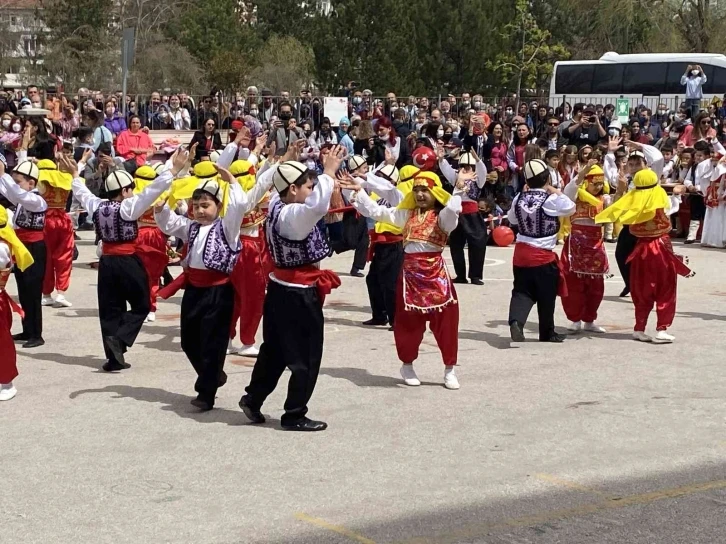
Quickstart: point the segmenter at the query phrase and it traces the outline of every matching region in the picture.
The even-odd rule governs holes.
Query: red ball
[[[501,247],[506,247],[512,244],[515,240],[515,236],[513,232],[509,227],[505,226],[500,226],[495,228],[492,232],[493,239],[496,244]]]
[[[412,154],[412,161],[415,166],[425,171],[430,171],[434,169],[437,163],[436,153],[429,147],[422,146],[416,149]]]

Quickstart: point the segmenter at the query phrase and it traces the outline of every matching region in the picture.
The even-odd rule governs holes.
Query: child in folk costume
[[[677,292],[677,275],[688,277],[693,275],[683,258],[674,254],[669,235],[671,227],[669,215],[678,211],[682,187],[675,187],[673,196],[669,197],[659,183],[659,176],[650,169],[637,172],[633,178],[634,188],[619,199],[611,206],[596,216],[595,222],[619,221],[629,227],[629,231],[638,241],[628,260],[631,265],[630,275],[631,292],[635,310],[635,323],[633,339],[644,342],[671,343],[675,337],[666,332],[675,317]],[[655,340],[645,333],[648,316],[655,304],[658,320]],[[618,187],[619,194],[625,189]]]
[[[255,345],[255,339],[263,314],[263,306],[269,274],[272,269],[272,263],[266,246],[263,227],[267,214],[267,205],[269,201],[269,193],[248,194],[250,199],[259,197],[253,209],[243,217],[240,232],[241,252],[231,275],[231,279],[235,292],[234,311],[230,331],[230,338],[228,352],[255,358],[260,352]],[[256,171],[252,163],[246,160],[237,160],[231,164],[230,171],[245,192],[250,192],[258,183],[267,188],[271,186],[272,172],[269,168],[260,174],[260,179],[256,181]],[[239,319],[241,348],[236,348],[233,343],[236,323]]]
[[[462,153],[459,157],[459,169],[457,173],[445,159],[443,146],[438,147],[439,166],[442,173],[454,188],[453,194],[460,197],[462,205],[462,210],[457,227],[451,234],[449,244],[456,277],[451,281],[463,284],[467,284],[466,263],[464,255],[464,245],[468,246],[469,268],[469,278],[474,285],[483,285],[483,273],[488,235],[487,225],[483,217],[479,212],[478,201],[487,177],[487,170],[485,164],[473,151]],[[471,174],[467,179],[459,178],[458,173]]]
[[[557,294],[566,295],[566,285],[557,255],[554,251],[560,226],[560,217],[570,217],[575,210],[575,203],[549,184],[550,177],[545,161],[535,159],[525,164],[523,171],[527,185],[525,190],[516,196],[508,213],[509,224],[518,226],[517,237],[513,259],[514,280],[508,320],[512,342],[525,342],[523,329],[532,307],[536,302],[539,319],[539,340],[543,342],[562,342],[565,337],[555,332],[554,317]]]
[[[12,381],[18,376],[16,361],[16,349],[11,335],[12,313],[17,311],[22,317],[22,311],[9,296],[6,290],[6,286],[10,275],[10,269],[14,261],[17,268],[24,271],[33,265],[33,257],[16,235],[11,226],[7,211],[4,207],[0,205],[0,401],[6,401],[12,399],[18,393]]]
[[[226,383],[227,377],[223,370],[235,300],[234,291],[230,278],[240,251],[240,225],[245,214],[249,213],[269,188],[260,182],[249,194],[245,193],[230,172],[205,160],[195,166],[195,177],[179,180],[178,187],[172,187],[172,196],[177,197],[190,182],[196,185],[191,197],[194,220],[174,214],[168,205],[156,205],[156,221],[162,231],[169,236],[174,236],[187,242],[187,253],[181,264],[185,272],[160,291],[159,296],[167,299],[181,288],[185,289],[181,307],[180,333],[182,349],[198,375],[195,386],[198,396],[190,403],[204,412],[213,409],[217,390]]]
[[[157,308],[157,299],[160,280],[168,263],[167,244],[167,237],[156,224],[153,207],[149,207],[138,220],[137,253],[143,264],[147,274],[150,298],[150,311],[146,318],[146,322],[154,322]],[[138,168],[134,175],[134,194],[139,194],[153,183],[157,177],[157,171],[151,166],[145,165]],[[164,200],[164,195],[160,195],[160,199]]]
[[[711,154],[710,160],[704,161],[698,165],[697,174],[701,180],[699,184],[704,190],[704,203],[706,208],[701,238],[701,245],[705,247],[723,248],[726,242],[725,232],[726,228],[726,204],[724,200],[724,184],[724,176],[726,169],[724,162],[726,153],[720,143],[716,142],[718,147],[714,144]]]
[[[140,194],[134,195],[134,179],[124,169],[109,173],[104,182],[103,190],[105,198],[96,197],[86,187],[82,179],[78,177],[77,166],[72,160],[64,156],[61,160],[65,168],[73,173],[73,193],[92,218],[101,245],[102,254],[99,260],[97,289],[100,327],[107,362],[102,366],[105,371],[117,371],[131,367],[125,360],[125,352],[133,344],[150,310],[149,280],[142,261],[137,254],[137,241],[139,233],[138,220],[168,187],[174,177],[185,164],[187,154],[178,152],[174,154],[173,170],[163,172]]]
[[[47,203],[35,190],[39,175],[38,168],[30,161],[26,160],[18,164],[10,175],[5,174],[4,164],[0,163],[0,193],[17,207],[13,219],[17,236],[33,257],[33,264],[23,271],[18,266],[14,270],[18,291],[18,297],[24,313],[22,321],[23,332],[13,336],[13,340],[23,342],[23,348],[32,348],[44,345],[42,334],[42,289],[46,263],[46,247],[44,239],[44,228]]]
[[[285,368],[289,368],[291,372],[284,414],[281,419],[282,428],[291,431],[323,431],[328,424],[307,418],[307,405],[315,388],[323,352],[324,332],[323,303],[326,294],[340,285],[340,278],[330,270],[320,270],[320,262],[333,253],[325,232],[323,219],[327,212],[335,184],[334,179],[345,154],[344,148],[336,146],[324,158],[324,174],[318,175],[297,160],[288,160],[274,168],[273,181],[278,193],[271,197],[265,229],[268,245],[274,265],[264,302],[263,341],[250,381],[239,404],[248,419],[257,424],[264,423],[265,419],[260,410],[265,401],[275,388]],[[297,158],[299,149],[290,147],[284,159]]]
[[[47,253],[42,302],[43,306],[66,307],[72,307],[71,303],[66,299],[65,294],[69,287],[72,268],[74,247],[75,247],[73,221],[66,211],[68,196],[71,191],[72,177],[69,173],[59,171],[57,165],[51,160],[44,159],[37,162],[39,171],[38,192],[46,200],[48,207],[45,218],[44,234]],[[57,289],[57,296],[52,294]]]
[[[583,329],[588,332],[603,333],[607,331],[596,324],[597,312],[604,295],[604,279],[609,273],[609,264],[603,241],[603,226],[595,224],[594,217],[611,203],[609,188],[603,171],[592,159],[589,164],[581,170],[576,181],[570,182],[562,193],[576,204],[575,212],[570,218],[572,231],[565,241],[561,257],[567,285],[567,295],[561,298],[564,311],[571,323],[569,329],[576,332]]]
[[[459,384],[454,368],[457,363],[459,310],[457,296],[442,256],[449,234],[456,228],[461,210],[461,200],[459,196],[449,195],[443,188],[437,175],[431,172],[419,172],[413,180],[413,189],[395,209],[377,205],[358,185],[352,184],[348,187],[356,191],[353,198],[355,207],[364,215],[402,228],[405,254],[397,294],[396,318],[394,324],[394,337],[399,358],[402,362],[401,375],[407,385],[418,387],[420,383],[412,364],[418,357],[419,348],[428,322],[440,349],[445,367],[444,380],[445,388],[458,390]]]

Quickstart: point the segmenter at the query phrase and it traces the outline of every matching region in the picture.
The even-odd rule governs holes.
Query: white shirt
[[[363,190],[355,192],[352,204],[359,213],[374,220],[391,224],[403,229],[411,215],[412,210],[406,209],[390,208],[376,204]],[[460,196],[452,196],[445,207],[438,214],[438,225],[445,233],[450,234],[458,224],[458,219],[462,209]],[[431,243],[420,242],[407,242],[403,248],[406,253],[440,252],[444,249]]]
[[[554,187],[558,189],[562,188],[562,181],[561,176],[558,170],[549,166],[548,165],[548,170],[550,174],[550,184]]]
[[[9,245],[2,241],[0,241],[0,270],[4,270],[8,268],[12,261],[12,256]],[[0,292],[4,291],[0,288]]]
[[[168,190],[173,179],[171,172],[167,170],[159,174],[155,180],[140,193],[121,201],[120,214],[121,218],[126,221],[137,221],[156,201],[164,191]],[[72,183],[72,190],[75,196],[79,201],[84,209],[91,218],[102,202],[107,202],[107,199],[102,199],[94,195],[86,188],[85,184],[81,178],[75,178]]]
[[[185,108],[179,108],[176,110],[169,110],[169,117],[173,124],[174,130],[190,130],[191,126],[191,121],[189,111]]]
[[[20,206],[28,212],[39,213],[46,211],[48,207],[46,202],[37,192],[37,190],[27,191],[19,187],[9,174],[4,174],[0,179],[0,193],[16,206]],[[13,216],[13,226],[14,222],[15,216]]]
[[[680,84],[686,86],[686,99],[700,99],[703,97],[702,86],[708,81],[705,73],[701,72],[701,75],[693,77],[689,77],[686,73],[681,78]]]
[[[397,206],[402,200],[404,195],[391,182],[384,178],[378,176],[373,172],[368,172],[365,179],[357,178],[362,188],[372,193],[374,193],[388,202],[391,207]]]
[[[239,147],[235,142],[229,142],[220,155],[216,163],[223,168],[228,169],[237,158]],[[258,162],[258,157],[247,148],[243,148],[240,153],[239,160],[248,160],[254,167]]]
[[[444,176],[454,188],[453,194],[461,197],[462,202],[475,202],[467,195],[468,191],[464,189],[460,189],[456,188],[456,184],[458,175],[457,171],[444,159],[439,161],[439,166],[441,171]],[[486,182],[487,170],[485,165],[481,159],[475,165],[476,176],[473,181],[477,184],[480,190]]]
[[[563,194],[551,194],[545,201],[542,206],[542,210],[548,215],[554,217],[568,217],[574,213],[575,209],[575,203],[569,198]],[[517,243],[525,243],[539,249],[553,250],[557,243],[557,234],[541,238],[533,238],[520,234],[517,234]],[[515,210],[521,193],[515,196],[507,216],[511,225],[518,225]],[[533,191],[544,191],[544,189],[530,189]]]

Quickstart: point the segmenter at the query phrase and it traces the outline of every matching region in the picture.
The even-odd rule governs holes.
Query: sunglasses
[[[548,126],[555,127],[559,126],[559,123],[555,122],[551,123],[548,123]]]
[[[706,120],[702,120],[700,123],[700,124],[705,125],[710,124],[710,121]]]

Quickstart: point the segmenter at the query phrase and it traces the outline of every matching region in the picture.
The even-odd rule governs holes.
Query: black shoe
[[[30,338],[26,333],[20,333],[13,335],[12,338],[14,342],[26,342],[31,339]]]
[[[605,241],[607,243],[615,243],[618,241],[614,238],[606,238]]]
[[[315,421],[306,417],[296,422],[284,424],[281,425],[283,430],[292,431],[312,432],[321,431],[327,429],[327,423],[320,421]]]
[[[218,381],[218,388],[220,388],[224,386],[227,382],[228,378],[227,374],[223,371],[222,371],[221,375]]]
[[[22,345],[22,348],[26,348],[27,349],[39,347],[44,345],[45,343],[43,339],[41,338],[33,338],[35,339],[30,339]]]
[[[630,290],[629,287],[625,287],[621,292],[619,296],[620,297],[626,297],[630,294]]]
[[[693,240],[686,239],[683,243],[687,245],[688,245],[696,243],[696,241],[695,239]]]
[[[457,284],[467,284],[469,283],[467,279],[465,278],[461,278],[457,277],[452,280],[452,283]]]
[[[89,231],[94,230],[94,225],[91,223],[84,223],[78,227],[78,230],[85,231]]]
[[[384,326],[388,324],[388,321],[384,319],[378,319],[372,318],[372,319],[362,322],[362,325],[371,326]]]
[[[249,406],[244,396],[239,402],[239,406],[242,410],[245,415],[252,423],[256,424],[260,424],[265,423],[266,419],[260,410],[256,410]]]
[[[116,361],[112,361],[108,360],[103,366],[102,369],[107,372],[111,372],[118,371],[130,368],[131,365],[127,363],[120,363]]]
[[[553,332],[549,337],[549,338],[544,339],[540,339],[541,342],[562,343],[566,338],[564,335],[561,335],[555,332]]]
[[[484,285],[484,283],[482,279],[477,278],[475,279],[471,279],[471,284],[480,286]]]
[[[190,403],[193,406],[200,409],[200,411],[209,411],[213,409],[213,404],[203,400],[198,396],[197,398],[192,400]]]
[[[355,277],[364,277],[364,275],[361,271],[356,268],[352,268],[350,272],[350,276]]]
[[[81,239],[74,231],[73,239],[74,237],[74,241],[82,240]]]
[[[114,336],[106,336],[105,340],[109,349],[115,358],[122,366],[125,362],[124,351],[123,346],[121,340]]]
[[[510,324],[510,337],[513,342],[525,342],[525,338],[522,325],[515,321]]]

